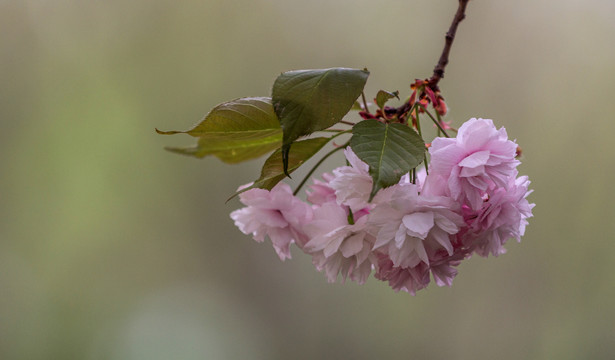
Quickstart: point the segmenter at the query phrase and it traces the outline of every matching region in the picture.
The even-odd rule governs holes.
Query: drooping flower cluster
[[[520,242],[534,205],[527,201],[529,181],[526,176],[518,177],[517,145],[508,138],[504,128],[496,129],[492,121],[487,119],[471,119],[460,127],[456,138],[435,138],[429,149],[429,174],[422,168],[414,176],[404,175],[397,184],[381,190],[369,201],[372,183],[368,165],[363,162],[347,147],[344,154],[350,166],[343,166],[321,176],[323,180],[315,180],[307,191],[307,203],[295,197],[287,184],[280,183],[271,190],[252,189],[240,194],[240,200],[247,206],[230,214],[237,227],[245,234],[252,234],[255,240],[261,242],[268,235],[280,259],[290,258],[290,246],[293,242],[305,253],[312,256],[313,265],[320,271],[324,271],[329,282],[335,282],[340,276],[343,282],[348,278],[362,285],[373,271],[377,279],[387,281],[394,290],[413,293],[428,286],[432,277],[438,286],[451,285],[460,262],[473,254],[497,256],[505,252],[504,245],[511,237]]]

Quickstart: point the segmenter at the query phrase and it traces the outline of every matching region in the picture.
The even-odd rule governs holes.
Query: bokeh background
[[[519,172],[530,176],[536,208],[522,243],[508,243],[508,253],[498,258],[473,258],[460,266],[460,274],[451,288],[428,287],[413,298],[371,278],[365,286],[330,284],[313,268],[308,257],[295,250],[293,260],[282,263],[268,244],[257,244],[234,227],[227,214],[241,205],[236,200],[224,203],[236,187],[257,177],[262,159],[237,166],[226,165],[214,158],[198,160],[165,152],[162,147],[193,144],[190,136],[158,136],[153,129],[187,129],[218,103],[243,96],[268,96],[275,77],[282,71],[305,68],[368,67],[371,73],[366,90],[370,97],[381,88],[408,94],[411,80],[430,76],[443,44],[443,39],[458,2],[445,0],[236,0],[173,1],[169,0],[0,0],[0,359],[612,359],[615,352],[615,229],[614,212],[615,154],[612,137],[615,131],[615,2],[608,0],[563,0],[471,1],[451,53],[451,61],[441,85],[451,110],[448,118],[458,125],[472,116],[495,119],[522,146],[525,158]],[[342,164],[339,157],[328,162],[324,169]]]

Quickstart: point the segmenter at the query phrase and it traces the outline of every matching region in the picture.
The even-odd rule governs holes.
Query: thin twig
[[[465,11],[469,0],[459,0],[459,6],[449,29],[445,37],[445,45],[438,62],[434,69],[432,77],[429,80],[429,87],[436,92],[438,88],[437,84],[444,75],[445,68],[449,61],[449,55],[459,23],[465,18]]]
[[[433,75],[428,81],[428,85],[434,92],[439,91],[438,84],[440,80],[444,77],[445,68],[449,61],[449,55],[459,23],[465,18],[465,11],[469,0],[459,0],[459,6],[448,31],[445,36],[445,45],[437,64],[434,69]],[[398,108],[396,113],[398,118],[401,118],[403,115],[408,113],[413,105],[408,101]]]
[[[296,196],[303,186],[307,181],[309,178],[315,171],[325,160],[336,152],[345,148],[349,143],[347,141],[347,143],[341,146],[335,148],[330,151],[321,158],[312,168],[306,175],[301,182],[297,187],[293,194],[294,195]]]

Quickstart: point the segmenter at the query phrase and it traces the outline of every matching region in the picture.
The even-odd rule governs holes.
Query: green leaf
[[[237,192],[230,197],[229,200],[243,192],[253,188],[258,188],[270,190],[286,176],[286,172],[283,168],[282,159],[282,149],[277,149],[266,161],[262,168],[260,177],[251,186]],[[322,137],[318,137],[296,142],[293,147],[288,156],[288,172],[292,173],[320,150],[330,141],[330,138]]]
[[[200,139],[195,146],[182,148],[169,147],[165,148],[172,152],[201,158],[208,155],[213,155],[228,163],[237,163],[259,157],[280,147],[282,139],[282,130],[272,105],[270,98],[260,97],[253,98],[243,98],[220,104],[213,108],[205,118],[191,129],[186,131],[164,131],[156,130],[159,134],[170,135],[180,133],[185,133]]]
[[[393,98],[397,98],[399,101],[399,91],[389,92],[383,90],[379,90],[376,97],[376,102],[379,108],[383,108],[387,101]]]
[[[275,111],[280,121],[283,131],[282,157],[285,173],[287,173],[289,159],[288,154],[292,143],[301,136],[308,135],[316,131],[327,129],[341,120],[348,113],[363,90],[369,74],[367,70],[363,70],[343,68],[289,71],[282,74],[275,81],[272,92],[272,100]]]
[[[389,124],[384,124],[376,120],[364,120],[354,126],[350,145],[355,154],[362,160],[369,165],[369,172],[373,179],[373,187],[370,197],[370,201],[379,190],[398,183],[401,177],[420,164],[424,160],[425,144],[422,138],[412,129],[405,125],[397,123]]]

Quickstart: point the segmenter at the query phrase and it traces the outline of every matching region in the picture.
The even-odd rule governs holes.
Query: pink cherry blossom
[[[324,173],[320,176],[325,180],[323,181],[314,178],[314,183],[306,190],[307,200],[311,203],[318,206],[322,205],[327,202],[336,201],[335,190],[329,185],[330,181],[335,177],[328,173]]]
[[[449,197],[437,196],[419,195],[417,186],[412,184],[399,184],[392,186],[374,199],[376,205],[369,215],[370,231],[375,234],[376,238],[374,249],[380,249],[389,256],[395,267],[409,268],[414,267],[421,263],[430,264],[428,252],[441,248],[447,251],[450,256],[453,252],[453,245],[451,241],[451,235],[455,235],[464,224],[459,205]]]
[[[498,188],[491,193],[480,209],[476,211],[466,208],[464,212],[464,216],[469,228],[463,239],[464,244],[481,256],[486,256],[490,253],[495,256],[505,253],[503,246],[509,238],[513,238],[519,241],[524,233],[527,222],[526,218],[532,217],[532,209],[535,205],[528,202],[527,197],[532,191],[528,189],[530,183],[527,176],[516,177],[511,178],[506,188]]]
[[[486,193],[498,187],[506,187],[519,161],[515,159],[517,145],[508,139],[505,128],[496,129],[491,120],[474,118],[467,121],[460,127],[456,138],[435,138],[429,150],[431,157],[430,169],[434,174],[444,176],[447,180],[451,195],[454,199],[468,204],[472,209],[476,210],[480,208]]]
[[[456,260],[454,261],[444,261],[440,263],[432,265],[430,267],[431,272],[437,285],[441,287],[444,286],[452,286],[453,279],[458,273],[456,268],[461,262],[461,260]]]
[[[425,179],[422,187],[420,191],[423,195],[451,197],[450,192],[448,185],[447,179],[443,176],[438,174],[430,173]]]
[[[334,178],[329,182],[329,186],[334,190],[338,204],[348,206],[354,212],[358,211],[369,206],[368,202],[372,188],[373,181],[369,173],[369,166],[358,158],[351,148],[347,147],[344,151],[346,158],[351,166],[344,166],[336,168],[333,172]]]
[[[270,239],[281,261],[290,258],[290,245],[294,242],[301,247],[308,241],[302,230],[303,226],[312,219],[312,210],[310,206],[294,196],[289,185],[279,182],[271,191],[255,188],[244,192],[239,195],[240,200],[246,207],[232,212],[230,216],[234,221],[236,226],[245,234],[252,234],[254,239],[258,242],[263,242],[267,235]]]
[[[409,268],[404,268],[394,265],[393,261],[386,255],[378,252],[378,262],[377,271],[374,276],[379,280],[387,281],[392,288],[397,292],[401,290],[409,293],[414,296],[418,290],[425,288],[430,283],[429,268],[425,263],[420,263],[413,267]]]
[[[313,256],[313,263],[319,271],[324,270],[329,282],[335,282],[340,273],[343,283],[348,277],[360,284],[364,283],[372,270],[372,264],[376,260],[371,250],[375,239],[365,231],[367,216],[355,217],[355,224],[349,224],[349,218],[345,209],[335,202],[330,202],[314,209],[314,219],[304,227],[306,232],[310,239],[303,248],[305,252]]]
[[[362,285],[375,268],[375,278],[387,282],[396,291],[404,291],[414,295],[433,281],[439,286],[451,286],[459,264],[474,253],[483,256],[503,254],[506,241],[513,238],[519,242],[535,206],[527,201],[530,182],[526,176],[517,177],[516,143],[508,140],[505,128],[496,129],[491,120],[473,118],[460,127],[457,138],[436,138],[429,149],[431,161],[429,175],[424,168],[417,168],[413,184],[410,174],[403,175],[397,184],[380,190],[368,203],[373,184],[368,165],[359,159],[349,147],[344,150],[348,164],[321,175],[306,191],[308,204],[293,195],[289,185],[280,183],[271,190],[253,189],[240,194],[240,199],[247,207],[232,212],[231,217],[239,229],[260,243],[268,236],[281,260],[290,259],[290,245],[294,243],[312,258],[314,266],[325,274],[329,282],[349,279]]]
[[[438,286],[451,286],[454,278],[458,272],[456,268],[461,262],[461,260],[468,257],[467,253],[464,248],[460,248],[451,256],[443,249],[428,249],[430,264],[422,262],[413,267],[407,267],[395,266],[393,262],[387,254],[377,253],[377,269],[375,277],[380,280],[389,282],[389,285],[396,291],[402,290],[407,292],[414,296],[417,291],[427,287],[430,282],[430,274],[432,275],[435,282]]]

